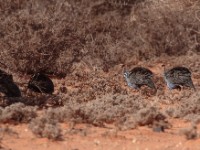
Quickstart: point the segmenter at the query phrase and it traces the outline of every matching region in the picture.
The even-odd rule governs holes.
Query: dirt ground
[[[112,150],[133,150],[131,149],[141,150],[198,150],[199,148],[200,139],[190,140],[186,140],[185,136],[181,134],[180,130],[189,126],[189,124],[184,121],[175,119],[170,121],[173,125],[173,128],[166,130],[166,132],[153,132],[151,128],[145,127],[139,127],[138,129],[125,131],[116,131],[111,125],[106,128],[93,127],[87,124],[81,124],[76,126],[73,130],[69,130],[68,124],[63,124],[62,127],[64,133],[64,139],[61,141],[51,141],[45,138],[40,139],[35,137],[26,125],[9,126],[9,128],[13,130],[19,134],[14,133],[6,134],[3,137],[2,143],[1,145],[7,149],[20,150],[29,150],[36,149],[41,150],[46,149],[51,150],[58,149],[62,150],[66,149],[73,150],[84,150],[88,149],[97,150],[101,150],[105,149]]]

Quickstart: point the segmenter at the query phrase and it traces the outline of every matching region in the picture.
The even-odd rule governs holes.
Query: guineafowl
[[[124,74],[124,76],[128,85],[129,86],[135,89],[139,89],[141,86],[145,85],[149,87],[154,89],[156,92],[156,88],[154,84],[152,79],[153,77],[153,73],[149,69],[142,67],[136,67],[134,68],[130,71],[126,71],[125,69]]]
[[[34,91],[35,92],[45,93],[52,94],[54,91],[54,85],[51,79],[46,75],[42,73],[35,73],[31,78],[29,82],[28,83],[28,88]]]
[[[178,89],[180,90],[182,85],[183,86],[194,88],[192,89],[196,90],[192,81],[191,77],[191,73],[188,68],[184,67],[175,67],[169,70],[164,72],[164,78],[166,82],[168,87],[170,90],[174,89]]]
[[[18,86],[14,83],[12,75],[8,74],[5,72],[1,70],[0,71],[0,92],[4,93],[6,95],[4,96],[11,97],[21,97],[21,92]]]

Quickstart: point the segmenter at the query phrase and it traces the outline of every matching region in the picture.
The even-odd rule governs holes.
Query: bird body
[[[12,75],[8,74],[5,72],[1,70],[0,71],[0,92],[4,93],[7,97],[21,97],[21,92],[18,86],[14,83]]]
[[[33,75],[30,80],[28,84],[28,88],[36,92],[45,93],[52,94],[54,91],[54,85],[52,81],[49,77],[44,74],[40,73],[37,73]]]
[[[13,82],[9,80],[6,80],[2,79],[4,80],[0,80],[0,91],[3,93],[8,97],[21,97],[21,93],[18,86]]]
[[[124,71],[124,76],[128,85],[129,86],[135,89],[139,89],[141,86],[146,85],[151,88],[155,89],[156,91],[156,88],[152,80],[153,76],[153,74],[149,69],[141,67],[136,67],[134,68],[130,71]]]
[[[195,88],[192,81],[191,77],[191,73],[188,68],[184,67],[175,67],[169,70],[164,72],[164,78],[166,82],[169,89],[178,89],[176,88],[180,89],[180,86],[185,86],[190,87],[194,89],[195,89]]]
[[[13,81],[13,76],[10,74],[9,74],[2,70],[0,70],[0,79],[8,80]]]

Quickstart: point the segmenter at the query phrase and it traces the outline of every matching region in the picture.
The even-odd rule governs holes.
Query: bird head
[[[129,71],[124,71],[124,77],[127,78],[129,77],[130,73]]]

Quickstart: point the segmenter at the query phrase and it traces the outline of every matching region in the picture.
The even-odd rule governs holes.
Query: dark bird
[[[141,67],[136,67],[134,68],[130,71],[126,71],[125,69],[124,74],[124,76],[128,85],[129,86],[135,89],[139,89],[141,86],[145,85],[149,87],[154,89],[156,92],[156,88],[153,82],[152,77],[153,79],[153,74],[149,69]]]
[[[9,74],[2,70],[0,70],[0,78],[2,78],[8,80],[13,81],[13,76],[10,74]]]
[[[46,75],[42,73],[35,73],[31,78],[29,82],[28,83],[28,88],[34,91],[35,92],[45,93],[52,94],[54,91],[54,85],[51,79]]]
[[[166,82],[168,87],[170,90],[174,89],[178,89],[180,90],[182,85],[183,86],[194,88],[192,89],[196,90],[193,84],[191,77],[191,73],[188,68],[184,67],[175,67],[167,71],[164,71],[164,78]]]
[[[12,75],[8,74],[5,72],[1,70],[0,71],[0,92],[4,93],[6,95],[4,96],[11,97],[21,97],[21,93],[19,87],[14,83]]]

